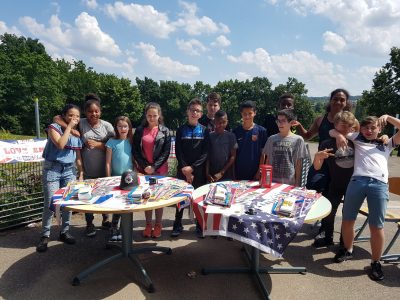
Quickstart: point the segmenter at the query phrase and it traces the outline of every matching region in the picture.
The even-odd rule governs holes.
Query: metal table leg
[[[147,289],[150,293],[154,292],[154,286],[150,278],[142,264],[140,262],[136,254],[148,252],[163,252],[167,254],[172,254],[172,249],[168,247],[163,247],[153,246],[137,248],[132,247],[133,237],[132,231],[133,223],[133,213],[126,213],[121,215],[121,223],[122,243],[121,247],[117,247],[121,252],[103,260],[91,266],[80,273],[72,280],[72,285],[76,286],[80,284],[81,280],[85,278],[95,271],[99,268],[121,258],[129,258],[139,269],[144,277],[145,281],[147,285]]]
[[[260,275],[262,273],[284,273],[286,274],[303,273],[307,272],[305,267],[260,267],[259,259],[260,255],[260,249],[251,246],[251,254],[246,247],[243,247],[248,263],[248,267],[239,267],[217,268],[203,268],[201,273],[205,275],[213,273],[249,273],[253,275],[261,290],[263,295],[263,299],[269,299],[269,293]]]

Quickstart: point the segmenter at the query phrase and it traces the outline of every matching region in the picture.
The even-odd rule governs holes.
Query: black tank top
[[[334,129],[334,123],[331,123],[328,119],[328,114],[325,114],[323,118],[319,127],[318,135],[319,137],[319,145],[325,140],[330,138],[329,134],[329,130]]]

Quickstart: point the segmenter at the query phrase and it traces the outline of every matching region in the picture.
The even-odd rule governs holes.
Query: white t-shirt
[[[374,178],[381,181],[388,183],[388,158],[391,152],[396,145],[394,145],[394,141],[390,138],[387,145],[382,144],[375,141],[369,141],[363,137],[360,133],[354,132],[347,135],[348,139],[353,141],[355,150],[354,172],[352,176],[364,176]]]

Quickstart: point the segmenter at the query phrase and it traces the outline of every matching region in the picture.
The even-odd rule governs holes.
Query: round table
[[[154,286],[151,279],[143,266],[139,260],[136,254],[148,252],[162,252],[168,254],[172,254],[172,249],[168,247],[154,246],[150,246],[135,248],[132,246],[133,240],[132,227],[133,229],[133,212],[141,212],[174,205],[187,198],[185,196],[180,196],[156,201],[148,201],[128,209],[116,209],[107,207],[103,207],[97,204],[64,205],[63,208],[75,212],[102,214],[121,214],[121,227],[122,241],[121,246],[113,242],[113,245],[120,249],[119,253],[98,262],[84,270],[74,277],[72,283],[75,286],[80,284],[81,280],[85,278],[97,269],[118,259],[123,258],[129,258],[139,269],[143,275],[146,282],[148,292],[154,292]],[[57,191],[56,194],[62,193],[62,191]]]
[[[260,275],[262,273],[285,273],[289,274],[294,273],[306,273],[306,267],[272,267],[274,266],[264,267],[260,266],[259,258],[260,256],[260,249],[251,244],[248,244],[251,246],[249,251],[248,247],[242,246],[247,259],[248,264],[244,267],[226,267],[222,268],[218,267],[211,267],[203,268],[202,270],[203,276],[212,273],[248,273],[253,274],[262,292],[264,299],[269,299],[269,293]],[[313,203],[304,220],[305,223],[313,223],[323,218],[329,214],[331,210],[331,204],[327,198],[321,196]],[[204,202],[202,200],[209,190],[210,184],[206,184],[196,189],[193,194],[194,204],[200,206],[193,210],[198,212],[197,216],[204,219],[201,220],[204,228],[205,216],[206,215]],[[248,181],[247,184],[251,190],[258,188],[258,183],[256,182]],[[205,231],[205,235],[213,235],[218,234],[218,231],[209,230],[208,234],[206,229]],[[272,190],[276,185],[273,184],[271,189],[265,191]],[[223,182],[229,184],[234,182]],[[291,187],[286,185],[288,189]],[[203,211],[200,213],[199,209]]]

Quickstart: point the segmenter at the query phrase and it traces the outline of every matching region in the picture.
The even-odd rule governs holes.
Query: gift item
[[[78,193],[78,199],[81,200],[90,200],[92,197],[92,188],[88,186],[84,186],[84,187],[79,188]]]
[[[272,166],[270,165],[262,164],[264,165],[260,165],[260,170],[259,168],[260,174],[260,179],[259,181],[260,187],[265,188],[270,188],[272,183]]]
[[[131,170],[127,170],[122,174],[120,184],[120,189],[125,190],[131,190],[131,189],[139,184],[138,181],[138,176],[136,172]]]

